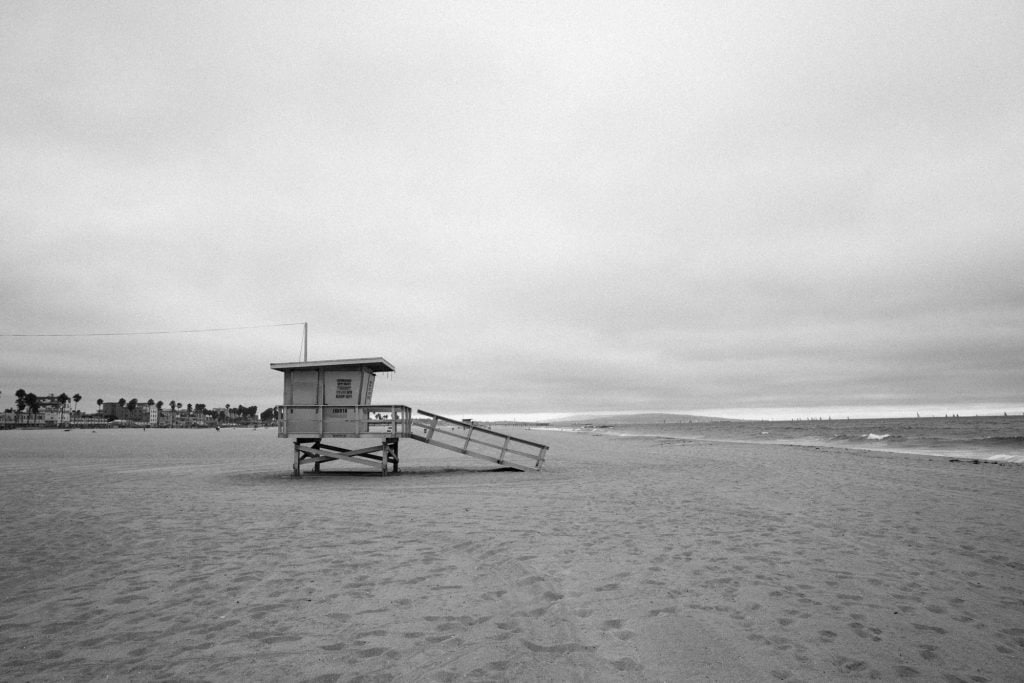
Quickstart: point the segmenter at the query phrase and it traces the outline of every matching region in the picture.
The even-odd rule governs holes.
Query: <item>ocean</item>
[[[935,456],[1024,464],[1024,416],[1015,416],[867,419],[848,419],[781,421],[728,421],[615,425],[611,424],[594,426],[593,431],[621,435],[753,443],[769,443],[814,446],[830,446],[878,451],[912,453]]]

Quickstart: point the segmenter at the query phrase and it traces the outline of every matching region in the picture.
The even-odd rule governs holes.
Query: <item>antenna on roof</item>
[[[303,337],[302,341],[303,361],[304,362],[308,361],[308,322],[303,322]]]

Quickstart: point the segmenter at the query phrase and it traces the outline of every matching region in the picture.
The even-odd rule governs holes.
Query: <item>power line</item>
[[[61,337],[102,337],[185,334],[260,329],[289,326],[304,325],[304,321],[294,323],[285,323],[250,326],[177,330],[122,332],[76,333],[37,333],[33,334],[11,333],[0,333],[0,337],[11,338],[38,338]]]

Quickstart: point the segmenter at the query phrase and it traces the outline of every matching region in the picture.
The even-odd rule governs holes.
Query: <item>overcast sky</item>
[[[616,410],[690,412],[737,416],[933,410],[1024,410],[1024,3],[1009,2],[559,2],[7,2],[0,6],[0,404],[10,407],[15,389],[96,397],[269,406],[280,401],[281,376],[269,363],[300,360],[302,326],[158,335],[47,337],[9,336],[193,330],[309,322],[309,360],[383,355],[399,370],[378,380],[374,398],[456,416]]]

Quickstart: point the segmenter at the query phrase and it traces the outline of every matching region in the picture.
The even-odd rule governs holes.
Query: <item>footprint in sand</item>
[[[550,645],[542,645],[523,639],[522,644],[529,650],[533,652],[537,652],[561,654],[566,654],[583,651],[590,651],[596,649],[596,646],[580,644],[581,643],[570,643]]]
[[[867,663],[861,660],[852,659],[841,656],[836,659],[836,666],[842,671],[848,673],[856,673],[866,671],[868,667]]]
[[[648,612],[648,616],[658,616],[664,614],[675,614],[678,612],[678,608],[674,606],[667,607],[656,609],[651,610]]]
[[[880,636],[882,631],[876,628],[869,628],[859,622],[853,622],[848,625],[858,637],[865,638],[869,638],[874,641],[877,642],[881,640]]]
[[[628,671],[633,672],[640,671],[643,667],[634,659],[630,657],[619,659],[611,662],[612,666],[619,671]]]
[[[901,665],[896,667],[895,671],[898,678],[910,678],[919,676],[920,672],[912,667],[906,666]]]

